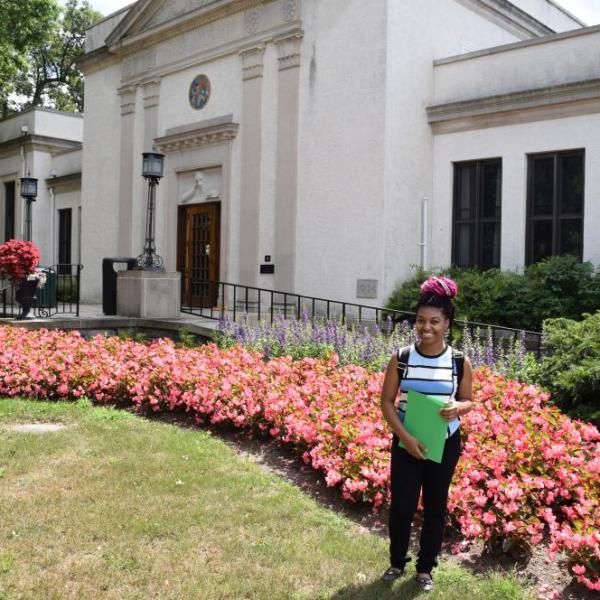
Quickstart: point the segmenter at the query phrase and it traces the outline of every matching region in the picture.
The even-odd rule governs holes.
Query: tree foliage
[[[4,117],[9,112],[36,106],[44,106],[69,111],[83,111],[83,77],[75,62],[84,54],[85,30],[102,15],[91,8],[88,0],[69,0],[62,6],[55,0],[0,0],[0,105]]]
[[[3,116],[9,111],[9,95],[15,91],[15,79],[19,73],[26,71],[28,67],[28,54],[37,46],[46,42],[49,35],[48,25],[58,18],[59,10],[56,0],[29,0],[25,2],[18,0],[0,0],[0,103]]]

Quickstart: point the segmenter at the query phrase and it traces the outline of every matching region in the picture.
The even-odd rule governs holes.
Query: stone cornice
[[[239,128],[238,124],[233,122],[231,114],[226,116],[210,119],[188,126],[179,127],[167,130],[166,135],[154,139],[154,145],[161,152],[167,153],[192,148],[230,141],[236,137]]]
[[[11,114],[4,118],[0,120],[0,124],[15,118],[21,118],[25,115],[29,113],[36,112],[41,112],[61,115],[83,119],[83,113],[78,113],[63,111],[45,107],[38,107],[36,106]]]
[[[80,142],[47,136],[30,134],[16,138],[0,143],[0,155],[12,154],[23,145],[28,150],[33,150],[44,151],[53,154],[65,150],[76,150],[82,148],[82,143]]]
[[[515,120],[515,113],[519,113],[518,122],[543,118],[552,118],[600,112],[600,78],[590,80],[571,82],[560,85],[519,91],[510,93],[461,101],[429,106],[427,110],[428,119],[435,132],[463,130],[500,124],[504,121]]]
[[[79,70],[81,70],[84,75],[87,75],[103,67],[110,62],[115,62],[119,59],[114,54],[110,52],[106,46],[103,46],[82,56],[76,61],[76,65]]]
[[[74,189],[79,189],[81,186],[81,172],[77,172],[61,176],[46,178],[45,181],[47,188],[52,188],[56,191],[66,191]]]

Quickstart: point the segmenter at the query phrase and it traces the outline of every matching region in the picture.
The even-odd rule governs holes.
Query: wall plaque
[[[206,75],[202,74],[194,78],[189,89],[189,98],[190,104],[194,109],[199,110],[203,108],[207,103],[210,97],[211,91],[211,86],[210,81]]]
[[[377,298],[377,294],[378,280],[370,279],[357,279],[357,290],[356,294],[357,298],[373,299]]]

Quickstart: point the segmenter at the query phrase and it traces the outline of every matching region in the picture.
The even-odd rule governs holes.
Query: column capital
[[[124,86],[118,89],[118,93],[120,97],[120,101],[121,115],[124,116],[135,112],[135,103],[137,90],[137,86]]]
[[[239,53],[242,60],[242,74],[243,80],[247,80],[263,76],[263,65],[265,46],[263,43],[240,51]]]
[[[157,78],[145,82],[141,84],[141,86],[143,93],[144,107],[145,109],[159,105],[160,97],[160,88],[161,78]]]
[[[300,57],[301,59],[300,49],[303,38],[303,32],[299,31],[277,38],[273,40],[277,47],[279,68],[280,71],[286,69],[300,66]]]

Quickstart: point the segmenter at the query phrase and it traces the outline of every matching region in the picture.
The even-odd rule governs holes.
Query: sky
[[[557,3],[563,6],[567,10],[585,22],[589,25],[600,24],[600,0],[557,0]]]
[[[600,24],[600,0],[554,0],[559,4],[589,25]],[[91,5],[105,16],[127,5],[132,3],[133,0],[90,0]]]

